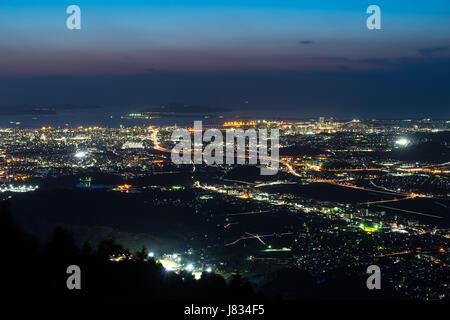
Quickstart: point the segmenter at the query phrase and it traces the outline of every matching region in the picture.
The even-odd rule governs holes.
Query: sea
[[[294,117],[289,113],[284,114],[253,110],[224,112],[220,114],[179,114],[150,119],[125,119],[122,117],[132,113],[139,113],[139,111],[128,110],[124,108],[110,107],[106,108],[90,109],[58,110],[57,114],[27,115],[0,115],[0,129],[13,128],[24,128],[29,129],[47,127],[68,127],[73,128],[81,126],[86,127],[95,126],[116,128],[122,126],[150,125],[167,126],[177,125],[180,126],[192,126],[194,122],[201,120],[205,126],[222,124],[227,121],[253,119],[261,120],[300,119]]]

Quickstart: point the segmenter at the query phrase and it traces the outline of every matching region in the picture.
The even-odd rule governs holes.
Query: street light
[[[190,272],[194,270],[194,268],[193,264],[189,264],[186,266],[186,270]]]

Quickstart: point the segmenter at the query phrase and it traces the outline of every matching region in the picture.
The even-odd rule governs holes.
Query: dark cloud
[[[427,56],[417,57],[408,57],[386,58],[365,58],[361,59],[355,58],[350,58],[338,56],[314,57],[310,58],[313,60],[322,61],[332,63],[341,68],[343,63],[348,69],[352,69],[354,67],[362,66],[381,67],[385,69],[398,69],[400,68],[405,69],[419,65],[426,66],[441,64],[447,65],[449,58],[445,57],[439,57],[433,56],[433,52],[439,52],[445,50],[440,48],[438,50],[427,52]]]
[[[424,57],[432,57],[437,53],[444,51],[445,51],[450,48],[447,46],[442,46],[442,47],[424,48],[422,48],[418,50],[420,54]]]
[[[399,61],[397,59],[379,58],[371,58],[357,59],[338,56],[329,56],[325,57],[312,57],[313,60],[324,61],[334,63],[338,63],[361,64],[366,64],[387,67],[393,67],[397,65],[398,65]]]
[[[150,72],[142,72],[138,74],[92,76],[14,77],[0,76],[0,103],[6,106],[27,104],[34,105],[52,105],[67,101],[77,105],[104,105],[105,109],[116,108],[122,112],[135,111],[142,107],[165,104],[169,101],[181,101],[192,104],[223,107],[276,116],[282,112],[298,116],[330,115],[337,118],[372,117],[440,117],[448,119],[450,115],[450,57],[409,57],[385,59],[381,58],[354,58],[338,56],[310,57],[318,62],[333,64],[335,68],[330,71],[263,71],[209,72],[155,72],[152,64],[147,65]],[[252,104],[243,104],[243,97]]]
[[[312,57],[313,60],[321,61],[336,62],[340,63],[345,62],[357,62],[355,61],[357,60],[344,57],[334,56],[329,56],[325,57]]]
[[[299,41],[299,44],[303,45],[307,45],[314,44],[315,42],[311,40],[301,40],[303,41]]]

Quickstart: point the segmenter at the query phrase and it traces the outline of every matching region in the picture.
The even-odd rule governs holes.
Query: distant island
[[[58,104],[60,105],[44,106],[21,105],[19,106],[8,106],[0,107],[0,115],[56,115],[59,111],[70,110],[75,110],[98,109],[103,107],[94,105],[82,105],[62,104]]]
[[[166,105],[145,110],[143,112],[154,113],[169,114],[179,113],[183,114],[194,113],[210,114],[226,112],[230,112],[233,110],[229,108],[212,107],[196,105],[188,105],[181,103],[175,102],[177,103],[170,103]]]

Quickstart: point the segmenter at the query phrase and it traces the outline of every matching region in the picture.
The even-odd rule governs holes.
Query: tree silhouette
[[[147,250],[145,246],[143,246],[141,250],[137,252],[136,251],[135,257],[136,255],[136,260],[142,262],[145,260],[146,260],[147,256],[148,255]]]
[[[71,233],[66,229],[59,227],[55,229],[50,240],[42,248],[36,238],[22,232],[15,222],[8,202],[0,202],[0,250],[6,258],[4,263],[0,264],[0,269],[5,280],[0,290],[7,294],[10,299],[55,299],[74,298],[90,300],[103,299],[118,299],[122,298],[131,299],[174,300],[216,300],[230,299],[238,297],[247,298],[254,295],[249,284],[236,277],[228,287],[222,276],[211,273],[204,273],[199,281],[195,280],[190,273],[183,273],[177,274],[164,270],[162,265],[147,257],[147,251],[145,246],[133,256],[113,239],[107,239],[100,241],[95,252],[87,241],[82,247],[78,248]],[[69,290],[65,284],[68,277],[67,270],[68,265],[76,265],[80,267],[82,275],[82,290]],[[119,256],[127,257],[121,261],[111,261],[110,258]]]

